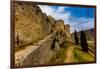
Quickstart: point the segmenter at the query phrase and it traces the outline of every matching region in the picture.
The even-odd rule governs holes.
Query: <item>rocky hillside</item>
[[[33,3],[16,2],[15,3],[15,45],[16,47],[28,45],[26,44],[33,44],[37,42],[45,37],[50,34],[57,31],[61,32],[59,34],[66,38],[67,35],[68,39],[69,41],[70,39],[70,26],[68,25],[64,25],[64,21],[62,20],[57,20],[57,21],[51,16],[47,16],[45,12],[44,14],[39,7],[40,6],[38,6]]]
[[[94,33],[94,28],[86,30],[83,31],[86,33],[87,40],[90,41],[94,41],[95,36]],[[80,32],[81,31],[77,32],[77,35],[79,39],[80,37]],[[72,32],[71,37],[74,42],[74,33],[73,34]]]
[[[90,40],[94,40],[95,36],[94,32],[94,28],[90,29],[85,31],[85,32],[87,35],[87,39]]]

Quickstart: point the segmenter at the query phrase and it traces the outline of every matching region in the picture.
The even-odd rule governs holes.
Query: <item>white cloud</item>
[[[59,7],[55,9],[53,6],[41,5],[38,6],[41,8],[42,12],[46,13],[47,15],[51,15],[53,17],[57,20],[59,19],[63,19],[65,24],[70,24],[71,28],[70,27],[71,33],[75,31],[73,30],[81,31],[79,30],[84,30],[94,28],[94,19],[92,18],[88,18],[82,17],[80,18],[72,17],[71,12],[67,11],[69,12],[65,11],[65,8],[69,8],[67,7]]]
[[[59,10],[58,13],[62,13],[60,12],[64,13],[65,12],[65,8],[69,8],[67,7],[59,7],[58,10]]]
[[[58,9],[52,8],[54,7],[40,5],[38,6],[41,8],[42,12],[46,13],[47,15],[51,15],[53,17],[57,20],[59,19],[63,19],[64,21],[69,18],[70,14],[70,12],[65,12],[65,10],[63,10],[67,7],[59,7]]]

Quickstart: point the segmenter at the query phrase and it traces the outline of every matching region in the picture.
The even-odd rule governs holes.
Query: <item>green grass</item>
[[[74,61],[77,62],[83,62],[94,61],[94,59],[90,54],[89,52],[85,52],[80,49],[79,47],[75,47],[74,52]]]
[[[95,43],[94,45],[94,41],[88,41],[88,46],[91,47],[89,48],[94,47]]]

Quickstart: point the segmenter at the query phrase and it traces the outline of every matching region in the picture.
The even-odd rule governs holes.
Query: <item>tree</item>
[[[79,40],[75,29],[74,37],[76,46],[77,45],[79,44]]]
[[[80,41],[81,43],[81,47],[83,51],[88,52],[88,45],[86,37],[86,33],[85,35],[84,31],[81,31]]]

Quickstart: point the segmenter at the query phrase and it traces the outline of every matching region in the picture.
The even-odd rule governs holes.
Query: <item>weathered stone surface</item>
[[[55,55],[55,53],[57,53],[61,46],[59,46],[63,43],[67,41],[70,41],[70,27],[69,25],[65,25],[63,20],[56,20],[51,16],[47,16],[46,13],[43,13],[40,8],[36,5],[31,3],[24,3],[16,2],[15,5],[15,45],[16,47],[20,47],[21,45],[26,46],[25,49],[21,50],[22,51],[15,52],[15,66],[27,66],[43,64],[47,64],[53,55]]]
[[[27,44],[31,43],[32,44],[36,43],[37,41],[42,39],[51,33],[55,32],[57,31],[62,33],[63,34],[65,33],[63,32],[66,32],[66,36],[68,36],[68,40],[70,36],[70,32],[69,27],[68,25],[64,25],[64,21],[62,20],[58,20],[56,21],[52,16],[48,16],[44,13],[42,13],[41,9],[37,6],[33,4],[27,3],[15,3],[15,43],[16,45],[14,46],[18,46]],[[65,35],[61,35],[63,36]]]
[[[18,43],[16,41],[19,41],[19,44],[26,44],[32,42],[32,43],[36,42],[41,39],[42,39],[49,34],[50,34],[51,30],[50,24],[49,23],[47,19],[48,18],[46,14],[44,12],[43,14],[39,7],[33,4],[18,3],[15,3],[15,39],[15,43]],[[18,37],[18,40],[17,39]]]
[[[67,41],[71,42],[71,38],[70,31],[70,27],[68,23],[66,26],[65,24],[65,30]]]

